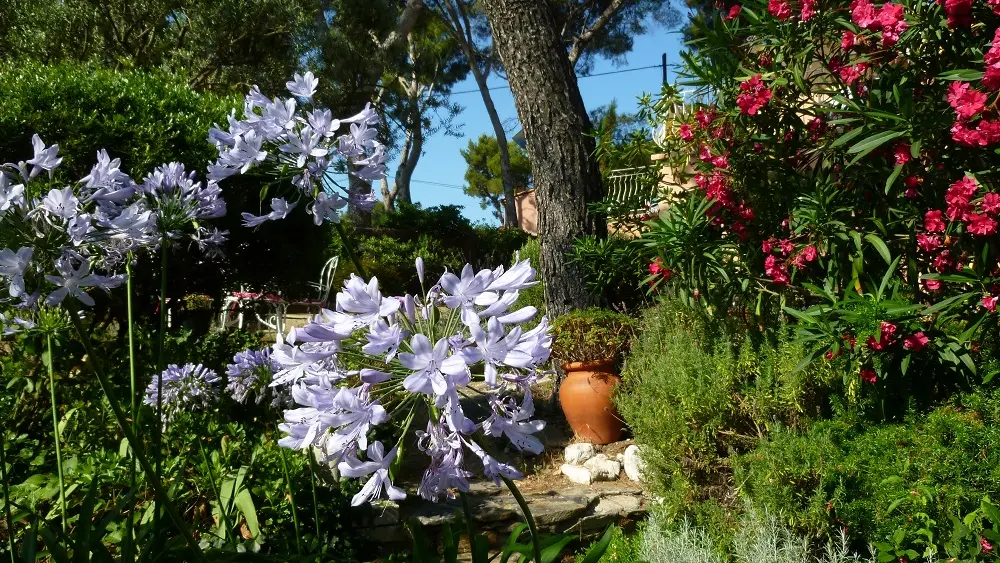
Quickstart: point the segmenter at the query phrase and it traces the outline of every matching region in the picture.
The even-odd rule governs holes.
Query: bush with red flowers
[[[670,118],[695,188],[671,196],[672,205],[649,223],[645,241],[672,275],[655,280],[683,301],[720,315],[757,317],[751,326],[778,327],[778,317],[792,318],[814,351],[805,361],[842,361],[849,396],[870,390],[884,397],[932,398],[996,374],[992,350],[1000,328],[996,311],[1000,295],[1000,65],[1000,0],[879,1],[875,0],[753,0],[721,5],[716,18],[698,30],[692,52],[684,54],[688,81],[706,101]]]

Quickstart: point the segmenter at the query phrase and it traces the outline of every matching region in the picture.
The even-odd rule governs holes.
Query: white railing
[[[651,183],[649,177],[652,167],[637,167],[635,168],[618,169],[610,172],[605,180],[605,187],[608,198],[618,202],[635,202],[637,211],[643,211],[654,201],[656,189],[655,182]]]

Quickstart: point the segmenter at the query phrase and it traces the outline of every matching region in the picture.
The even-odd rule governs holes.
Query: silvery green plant
[[[362,490],[352,499],[355,506],[385,495],[394,500],[404,499],[406,493],[391,482],[388,471],[409,431],[409,423],[419,409],[427,412],[430,420],[425,428],[416,431],[418,448],[428,457],[428,465],[416,493],[435,502],[454,491],[467,492],[472,474],[467,459],[476,459],[474,466],[495,483],[524,476],[517,469],[493,457],[486,449],[484,437],[503,438],[520,451],[539,454],[543,444],[534,434],[544,428],[544,422],[532,419],[534,411],[530,388],[549,356],[552,341],[546,319],[529,331],[519,325],[538,314],[534,307],[515,308],[519,291],[535,284],[535,272],[525,259],[506,269],[475,271],[467,264],[459,275],[447,272],[421,296],[386,297],[381,294],[376,277],[367,282],[352,274],[336,297],[336,309],[323,311],[302,328],[291,329],[285,340],[274,345],[271,358],[281,366],[271,385],[289,385],[296,407],[285,411],[280,429],[287,435],[278,444],[291,449],[320,448],[346,477],[366,479]],[[475,379],[484,382],[490,413],[480,420],[472,420],[462,407],[463,392]],[[370,437],[379,426],[382,437],[396,429],[391,448]],[[424,281],[423,263],[417,260],[418,279]]]
[[[350,174],[367,181],[379,180],[385,175],[386,147],[377,140],[378,132],[373,126],[380,121],[377,113],[369,106],[354,116],[337,120],[329,109],[313,107],[313,99],[319,82],[310,71],[296,76],[285,85],[293,97],[268,99],[255,85],[245,98],[242,119],[237,119],[235,112],[228,117],[228,128],[212,127],[208,138],[217,146],[219,157],[209,168],[209,179],[220,180],[238,174],[242,174],[255,167],[261,166],[282,180],[288,180],[293,188],[290,193],[270,200],[270,212],[259,216],[243,213],[244,226],[255,227],[270,220],[284,219],[300,202],[318,225],[325,221],[339,222],[340,212],[351,202],[357,207],[370,209],[376,201],[370,194],[350,194],[346,188],[339,187],[332,173],[336,165],[345,165]]]

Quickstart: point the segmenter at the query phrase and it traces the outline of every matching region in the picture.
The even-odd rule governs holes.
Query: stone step
[[[540,530],[545,533],[571,533],[583,539],[598,536],[608,525],[617,524],[627,528],[646,516],[647,502],[641,491],[631,488],[616,489],[607,487],[597,490],[586,487],[568,487],[557,492],[524,494],[525,499]],[[358,532],[370,540],[386,546],[407,547],[411,541],[403,523],[413,518],[419,522],[429,543],[438,543],[444,522],[462,526],[462,507],[458,499],[437,503],[433,503],[419,499],[407,499],[401,504],[386,502],[374,508],[372,516],[364,521]],[[520,509],[512,495],[488,482],[476,482],[468,495],[476,529],[488,536],[494,549],[504,544],[512,529],[523,520]]]

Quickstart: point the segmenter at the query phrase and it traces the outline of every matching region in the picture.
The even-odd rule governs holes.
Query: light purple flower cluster
[[[385,175],[386,147],[377,140],[377,131],[373,127],[380,119],[370,107],[349,118],[335,119],[329,109],[313,108],[312,101],[318,81],[310,71],[303,75],[297,74],[285,85],[293,97],[269,99],[255,85],[245,98],[242,120],[230,115],[227,130],[215,127],[210,130],[209,139],[218,148],[219,158],[209,168],[209,178],[215,181],[246,172],[255,166],[266,165],[284,179],[289,179],[296,189],[289,200],[283,197],[273,198],[270,203],[271,211],[259,216],[243,213],[245,226],[255,227],[267,221],[283,219],[303,199],[307,200],[306,208],[318,226],[324,221],[338,222],[340,210],[347,206],[351,196],[345,189],[343,197],[331,189],[336,184],[330,174],[331,167],[339,160],[346,161],[351,174],[366,181],[381,179]],[[373,205],[375,201],[367,196],[354,196],[353,204],[363,207]]]
[[[164,425],[171,420],[178,412],[202,409],[210,405],[217,395],[216,384],[221,380],[215,372],[200,365],[188,364],[181,366],[172,363],[157,377],[152,380],[146,389],[144,401],[146,405],[156,407],[159,395],[158,387],[162,387],[162,395],[161,404],[164,415]],[[157,384],[161,378],[163,384]]]
[[[233,359],[233,363],[227,365],[227,382],[226,391],[230,393],[236,402],[245,404],[252,395],[257,404],[261,404],[269,397],[271,406],[277,406],[283,402],[285,398],[280,388],[270,386],[274,374],[280,367],[278,363],[270,358],[270,349],[262,350],[247,350],[236,354]]]
[[[107,291],[121,284],[125,276],[115,272],[123,263],[128,252],[158,245],[164,237],[177,238],[183,228],[206,250],[224,240],[225,234],[197,226],[196,219],[218,217],[226,212],[219,188],[213,183],[204,186],[177,164],[164,165],[148,176],[142,184],[137,184],[120,169],[120,162],[101,150],[89,174],[73,185],[50,189],[42,197],[30,197],[32,183],[51,182],[55,171],[62,162],[56,145],[48,146],[36,135],[32,139],[34,155],[30,160],[0,165],[0,225],[4,247],[0,247],[0,283],[6,286],[6,295],[0,301],[22,308],[34,308],[40,299],[49,306],[58,306],[70,296],[86,306],[93,306],[94,300],[87,292],[90,287]]]
[[[431,501],[468,488],[471,472],[464,467],[467,454],[480,461],[485,475],[499,484],[501,478],[522,478],[520,471],[495,459],[484,450],[485,437],[504,437],[518,450],[539,454],[543,443],[534,435],[544,427],[544,422],[530,420],[534,412],[530,389],[548,359],[552,341],[545,317],[530,331],[518,326],[537,315],[535,307],[514,308],[520,290],[534,285],[535,272],[525,260],[505,269],[475,271],[467,264],[459,276],[448,272],[418,300],[411,296],[383,297],[374,278],[368,283],[352,275],[336,298],[336,310],[326,310],[273,346],[272,359],[281,365],[272,385],[292,385],[291,394],[298,407],[286,411],[281,429],[286,435],[278,444],[293,449],[319,448],[338,464],[343,476],[370,478],[352,502],[356,505],[376,498],[384,491],[394,500],[405,495],[389,481],[388,469],[404,436],[400,434],[387,454],[381,442],[369,442],[368,436],[374,427],[388,423],[404,431],[415,409],[425,409],[431,419],[424,430],[417,432],[419,449],[429,457],[429,464],[417,492]],[[483,381],[490,415],[478,421],[470,419],[462,405],[465,390],[475,378]],[[423,261],[417,260],[418,276],[423,284]]]

